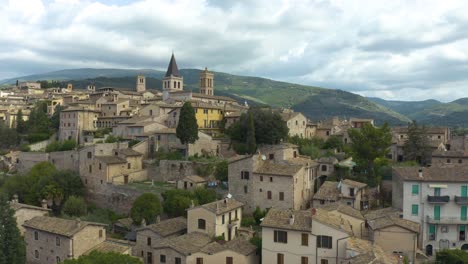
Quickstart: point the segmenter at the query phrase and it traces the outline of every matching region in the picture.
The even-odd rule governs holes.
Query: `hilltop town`
[[[468,136],[452,135],[450,127],[426,127],[414,122],[404,126],[375,125],[372,118],[334,118],[319,120],[289,109],[253,106],[229,97],[217,95],[215,74],[206,68],[200,71],[198,91],[184,89],[184,80],[173,53],[160,87],[148,87],[144,75],[135,76],[135,87],[119,89],[88,84],[86,89],[75,89],[71,83],[62,88],[60,82],[18,81],[7,89],[0,90],[0,140],[1,160],[0,189],[5,196],[0,203],[1,211],[10,212],[15,222],[18,241],[23,241],[25,263],[49,264],[108,254],[132,263],[157,264],[169,263],[218,264],[299,263],[303,264],[374,263],[424,263],[435,260],[437,253],[447,249],[468,250],[466,231],[468,224]]]

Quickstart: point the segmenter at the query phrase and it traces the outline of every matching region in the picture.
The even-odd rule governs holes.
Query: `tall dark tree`
[[[16,129],[17,133],[21,134],[25,132],[26,130],[26,122],[24,120],[23,114],[21,109],[19,109],[16,118]]]
[[[52,128],[58,131],[60,126],[60,114],[63,109],[64,108],[60,105],[57,105],[55,108],[54,114],[52,115],[51,120],[51,124]]]
[[[391,145],[391,141],[392,137],[389,126],[386,122],[382,127],[375,127],[370,124],[366,124],[360,129],[349,129],[348,132],[352,143],[350,147],[351,153],[353,157],[361,167],[366,168],[365,172],[369,179],[375,175],[374,170],[374,165],[378,158],[383,159],[387,154]]]
[[[193,144],[198,138],[198,126],[194,110],[190,103],[191,102],[186,102],[181,109],[177,128],[176,129],[176,136],[180,139],[181,143],[186,145],[186,157],[188,160],[188,144]]]
[[[255,129],[253,117],[252,113],[249,113],[248,116],[248,123],[247,138],[246,142],[249,155],[255,153],[256,149],[257,149],[255,133]]]
[[[427,130],[425,126],[418,125],[416,121],[414,121],[408,125],[408,138],[405,143],[404,148],[405,160],[412,160],[416,161],[422,165],[426,163],[430,157],[431,151],[429,139],[427,136]]]
[[[24,264],[26,259],[25,256],[25,244],[23,239],[17,226],[16,220],[14,216],[14,210],[10,208],[7,202],[7,197],[4,195],[0,195],[0,260],[0,264]]]
[[[135,200],[131,209],[130,214],[132,221],[140,225],[143,219],[144,219],[146,223],[151,224],[155,222],[157,217],[161,212],[161,204],[159,198],[155,194],[149,193],[144,193]]]

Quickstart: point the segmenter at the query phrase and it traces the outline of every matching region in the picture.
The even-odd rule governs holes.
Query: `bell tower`
[[[205,70],[200,72],[200,79],[199,90],[200,94],[209,95],[214,95],[214,75],[213,73],[208,71],[206,67],[205,66]]]
[[[174,54],[172,54],[170,62],[168,66],[168,68],[164,78],[163,79],[162,83],[163,91],[163,100],[167,100],[170,96],[170,92],[178,91],[182,91],[183,89],[183,78],[180,74],[177,65]]]
[[[145,92],[146,90],[146,81],[145,76],[142,75],[138,75],[136,79],[136,91],[139,92]]]

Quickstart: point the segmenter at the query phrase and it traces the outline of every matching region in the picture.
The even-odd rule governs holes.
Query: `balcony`
[[[434,196],[428,195],[427,201],[430,203],[434,203],[438,204],[447,203],[450,201],[450,196],[446,195],[447,196]]]
[[[431,224],[468,224],[468,219],[466,219],[462,220],[460,216],[442,216],[438,219],[434,219],[433,217],[427,216],[426,215],[427,222]]]
[[[462,205],[468,205],[468,197],[456,196],[454,196],[455,203]]]

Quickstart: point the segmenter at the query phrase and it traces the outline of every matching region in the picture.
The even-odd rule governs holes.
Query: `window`
[[[273,177],[270,177],[270,182],[273,182]]]
[[[100,162],[99,164],[99,170],[103,169],[102,168],[102,164]]]
[[[309,236],[307,233],[302,233],[301,236],[301,245],[304,246],[308,246],[308,242]]]
[[[58,256],[56,256],[56,263],[60,263],[61,261],[60,257]]]
[[[429,225],[429,240],[435,240],[436,230],[436,226],[434,224],[430,224],[432,225]]]
[[[99,238],[102,238],[103,236],[103,230],[99,230]]]
[[[175,259],[175,264],[181,264],[181,258],[177,257]]]
[[[225,224],[225,215],[222,215],[222,224]]]
[[[468,186],[461,186],[461,196],[463,197],[467,197],[468,195]]]
[[[326,165],[322,165],[321,167],[321,171],[327,171],[327,166]]]
[[[415,184],[413,185],[412,186],[412,194],[414,195],[418,195],[419,193],[419,185]]]
[[[272,199],[272,195],[271,191],[268,191],[267,194],[267,199],[271,200]]]
[[[321,259],[321,260],[320,264],[328,264],[329,263],[327,259]]]
[[[151,242],[151,237],[148,237],[147,240],[147,245],[150,246],[151,246],[152,240]]]
[[[238,211],[236,208],[235,213],[235,219],[238,219]]]
[[[87,152],[87,158],[90,159],[92,158],[92,152]]]
[[[279,243],[287,243],[287,232],[285,231],[275,230],[274,233],[274,242]]]
[[[284,264],[284,254],[278,253],[277,256],[277,264]]]
[[[151,252],[147,252],[147,264],[152,264],[153,262],[152,253]]]
[[[259,192],[262,192],[262,188],[261,189],[260,187]]]
[[[461,206],[461,217],[460,219],[464,221],[468,220],[467,219],[467,206],[465,205],[463,206]]]
[[[459,228],[459,240],[461,241],[465,241],[466,238],[465,233],[465,225],[460,225]]]
[[[439,187],[435,188],[434,189],[434,196],[441,196],[441,188],[437,188]]]
[[[308,257],[301,257],[301,264],[308,264]]]
[[[279,199],[280,201],[284,201],[284,192],[279,192]]]
[[[242,171],[241,174],[241,179],[248,180],[249,180],[249,171]]]
[[[60,237],[56,237],[56,246],[60,246]]]
[[[332,247],[332,237],[330,236],[317,236],[317,247],[320,248],[326,248],[331,249]]]
[[[354,188],[349,188],[349,195],[350,197],[354,197],[355,193],[354,195]]]
[[[127,169],[131,169],[131,163],[127,163]]]
[[[37,250],[35,250],[34,253],[35,258],[39,258],[39,251]]]
[[[418,208],[419,210],[419,205],[415,204],[413,204],[412,207],[412,215],[418,215],[418,210],[419,212]]]
[[[233,264],[233,257],[226,257],[226,264]]]
[[[89,173],[92,173],[92,165],[89,165]]]
[[[246,185],[244,185],[244,193],[247,194],[248,192],[248,186]]]
[[[451,163],[451,159],[447,159],[446,163],[447,161],[447,163]]]
[[[164,255],[160,255],[160,263],[166,263],[166,256]]]
[[[202,229],[205,230],[206,228],[206,221],[203,219],[198,219],[198,229]]]
[[[196,258],[196,264],[203,264],[203,258]]]
[[[269,154],[269,159],[272,160],[274,159],[274,154]]]
[[[260,176],[260,181],[263,181],[263,176]]]
[[[462,159],[459,159],[458,162],[460,165],[462,163]]]
[[[39,235],[37,231],[35,231],[34,234],[34,240],[38,240],[39,239]]]

